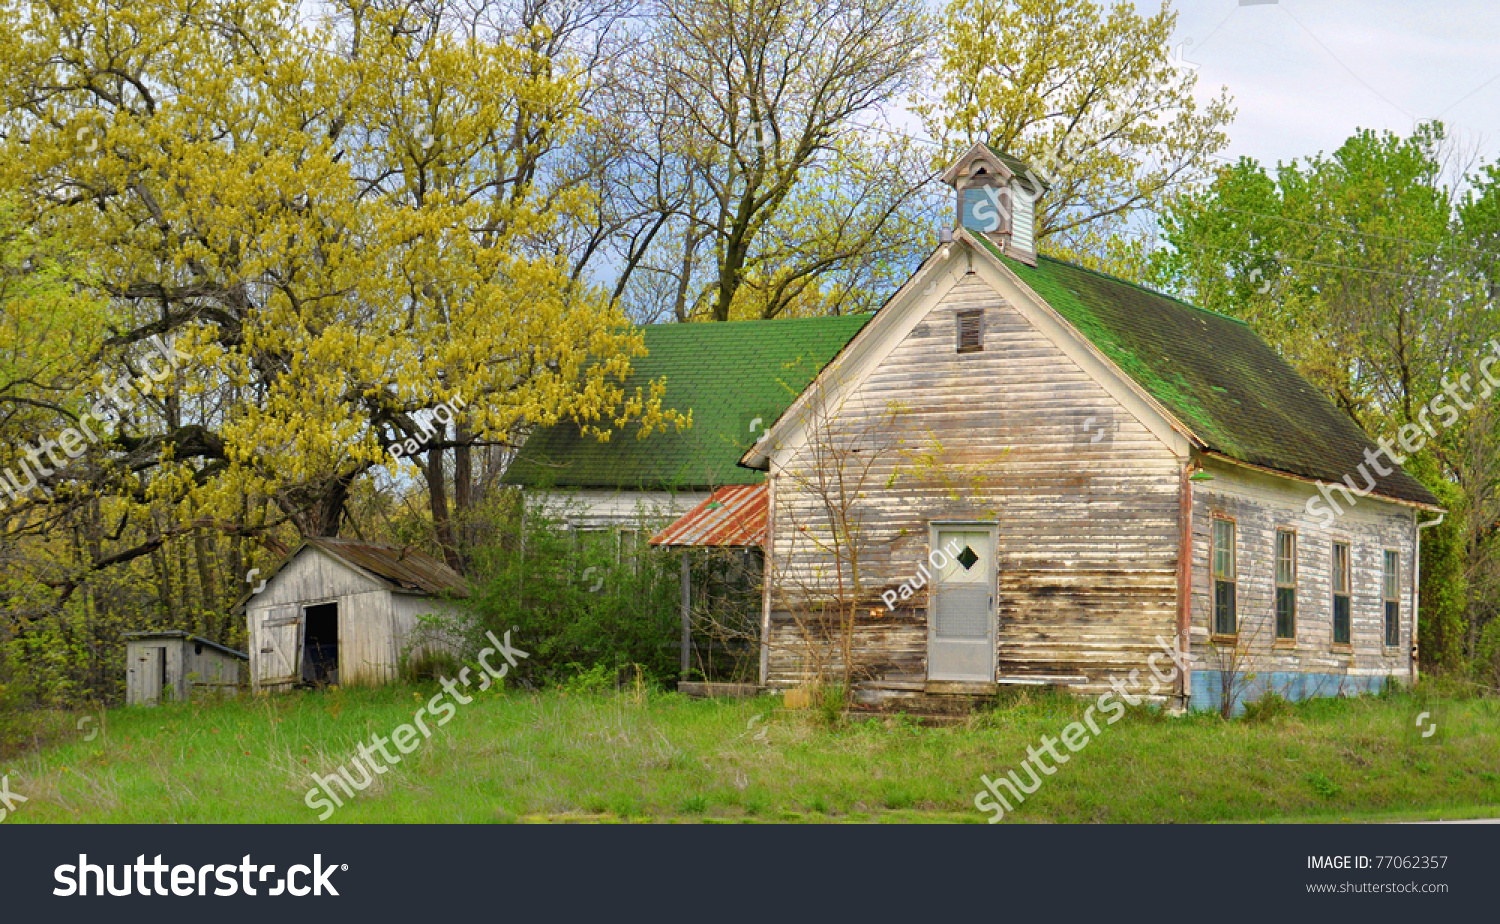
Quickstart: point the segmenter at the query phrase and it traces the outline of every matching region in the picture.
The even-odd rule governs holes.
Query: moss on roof
[[[635,359],[624,386],[628,394],[658,378],[666,379],[664,405],[692,415],[691,428],[654,433],[639,439],[636,424],[615,432],[607,443],[582,434],[577,424],[567,421],[532,432],[503,479],[508,483],[529,486],[609,488],[637,490],[689,490],[762,482],[764,473],[738,466],[739,459],[817,374],[874,315],[866,314],[840,317],[735,322],[647,325],[642,330],[648,355]]]
[[[977,234],[975,238],[1113,362],[1197,436],[1210,450],[1243,462],[1330,483],[1350,475],[1358,486],[1365,485],[1358,466],[1366,464],[1365,451],[1376,447],[1366,434],[1242,321],[1203,309],[1155,291],[1056,259],[1040,257],[1036,268],[1004,256],[992,242]],[[1377,482],[1376,494],[1439,507],[1439,500],[1398,466]]]

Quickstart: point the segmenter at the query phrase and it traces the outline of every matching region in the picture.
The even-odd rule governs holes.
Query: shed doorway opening
[[[304,642],[302,680],[321,685],[335,685],[339,683],[339,624],[338,603],[332,602],[305,607],[304,612]]]

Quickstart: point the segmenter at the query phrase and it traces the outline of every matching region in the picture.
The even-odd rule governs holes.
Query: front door
[[[930,595],[928,645],[928,676],[931,681],[994,681],[995,647],[995,612],[996,562],[994,529],[983,525],[933,526],[931,551],[932,581]]]

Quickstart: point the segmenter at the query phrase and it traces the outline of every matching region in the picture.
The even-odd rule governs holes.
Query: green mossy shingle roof
[[[764,473],[738,466],[739,459],[817,374],[874,315],[867,314],[838,317],[716,323],[673,323],[641,327],[648,355],[635,358],[624,386],[628,394],[658,378],[667,381],[663,405],[692,415],[692,427],[679,431],[673,427],[638,439],[638,425],[616,430],[606,443],[583,434],[576,423],[564,422],[532,432],[504,477],[505,482],[526,486],[644,490],[691,490],[762,482]]]
[[[1242,321],[1209,311],[1139,286],[1056,259],[1040,256],[1036,268],[1002,255],[992,242],[979,235],[973,236],[1116,365],[1214,451],[1243,462],[1329,483],[1341,482],[1347,474],[1359,488],[1366,484],[1359,465],[1374,475],[1363,451],[1376,446],[1366,434]],[[1422,485],[1397,466],[1378,480],[1377,494],[1436,507],[1441,503]]]

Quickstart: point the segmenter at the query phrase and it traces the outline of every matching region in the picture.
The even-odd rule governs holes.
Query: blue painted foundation
[[[1344,674],[1291,672],[1256,672],[1247,681],[1243,672],[1235,681],[1236,689],[1241,689],[1233,714],[1242,714],[1244,702],[1256,700],[1269,690],[1293,702],[1321,696],[1353,696],[1381,692],[1388,682],[1400,683],[1399,676],[1353,676]],[[1190,709],[1218,711],[1222,701],[1221,670],[1193,670]]]

